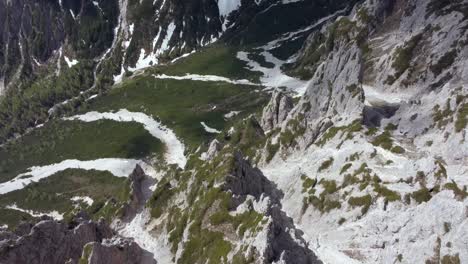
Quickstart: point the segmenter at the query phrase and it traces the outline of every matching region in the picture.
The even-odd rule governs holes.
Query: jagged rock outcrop
[[[104,240],[102,243],[96,242],[89,243],[85,245],[82,258],[86,259],[88,264],[116,263],[127,264],[154,264],[159,263],[154,259],[152,254],[140,248],[138,244],[128,239],[116,238]]]
[[[102,221],[96,223],[88,220],[81,219],[76,224],[68,224],[51,220],[43,220],[33,226],[29,233],[23,236],[17,236],[2,242],[0,246],[0,262],[8,264],[11,263],[52,263],[64,263],[71,259],[77,260],[80,258],[84,245],[95,240],[99,242],[106,238],[113,237],[113,231]]]
[[[210,144],[208,150],[204,153],[202,153],[201,158],[202,159],[208,161],[212,160],[218,153],[221,149],[222,148],[221,144],[218,140],[214,139]]]
[[[147,178],[141,166],[137,165],[134,170],[129,177],[131,191],[130,194],[130,198],[124,206],[123,210],[123,214],[122,221],[128,221],[134,218],[146,201],[146,199],[143,188],[143,183]]]
[[[262,173],[259,169],[252,167],[248,161],[244,159],[241,153],[237,152],[234,156],[234,164],[231,172],[225,179],[224,189],[237,196],[245,197],[250,195],[258,199],[263,195],[267,194],[268,196],[273,202],[278,203],[281,195],[275,188],[274,184],[269,181]]]
[[[258,202],[268,200],[267,205],[261,213],[270,218],[269,222],[265,228],[266,232],[266,248],[261,253],[264,260],[257,263],[272,263],[280,261],[283,263],[292,263],[303,264],[322,263],[308,247],[306,242],[302,236],[302,232],[296,229],[292,219],[285,214],[281,209],[281,202],[282,192],[278,190],[275,184],[267,179],[259,169],[252,167],[248,161],[244,159],[240,153],[236,153],[234,157],[234,163],[232,173],[226,177],[226,182],[223,189],[232,193],[239,203],[245,202],[248,197],[253,197]]]
[[[287,95],[280,91],[274,91],[268,105],[264,108],[261,121],[261,125],[264,131],[268,131],[273,129],[280,125],[287,117],[289,113],[292,109],[294,105],[291,97]]]

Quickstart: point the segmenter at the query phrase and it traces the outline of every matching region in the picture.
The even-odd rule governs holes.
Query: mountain
[[[464,263],[468,261],[468,189],[468,146],[467,142],[468,88],[468,0],[329,0],[148,0],[90,1],[84,0],[16,1],[0,0],[0,110],[0,263],[378,263]]]

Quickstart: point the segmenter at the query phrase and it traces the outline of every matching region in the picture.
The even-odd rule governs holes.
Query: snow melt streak
[[[15,178],[7,182],[0,184],[0,194],[8,193],[12,191],[19,190],[32,183],[48,177],[66,169],[78,169],[91,170],[108,171],[118,177],[126,177],[133,171],[137,164],[147,167],[140,160],[111,158],[107,158],[105,159],[100,159],[88,161],[72,160],[66,160],[59,163],[43,166],[38,166],[32,167],[25,173],[19,175]]]

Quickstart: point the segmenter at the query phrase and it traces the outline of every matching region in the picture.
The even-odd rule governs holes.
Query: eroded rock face
[[[138,165],[137,165],[134,170],[129,177],[131,192],[130,199],[124,207],[124,211],[122,219],[124,221],[128,221],[132,219],[136,215],[138,211],[146,201],[145,196],[143,192],[143,182],[147,177],[144,172],[142,168]]]
[[[282,123],[287,117],[289,113],[292,109],[294,105],[291,97],[287,95],[280,91],[275,91],[272,95],[271,99],[268,105],[264,108],[261,121],[261,125],[264,131],[268,131],[273,129]]]
[[[0,263],[10,264],[11,263],[26,263],[37,264],[42,263],[61,264],[71,259],[76,261],[80,258],[84,244],[94,241],[101,241],[106,238],[113,237],[113,231],[102,221],[96,223],[88,220],[83,220],[76,226],[52,220],[43,220],[36,224],[27,235],[10,238],[0,244]]]
[[[263,195],[267,194],[273,201],[278,202],[280,197],[280,193],[276,190],[274,185],[265,177],[259,169],[252,167],[248,161],[244,159],[241,153],[237,152],[234,157],[235,161],[231,174],[226,177],[226,181],[224,186],[225,190],[229,190],[235,195],[243,197],[250,195],[258,199]]]
[[[222,148],[221,144],[218,140],[214,139],[210,144],[208,149],[207,152],[203,153],[201,156],[202,159],[208,161],[213,159],[218,153],[221,149]]]
[[[94,242],[87,244],[83,252],[85,259],[87,256],[88,264],[116,263],[129,264],[155,264],[158,262],[153,259],[153,254],[150,253],[140,248],[138,244],[128,239],[115,238],[115,239],[104,240],[102,243]]]
[[[258,202],[261,200],[268,200],[267,206],[262,213],[269,217],[270,221],[266,229],[266,238],[264,251],[259,253],[263,255],[263,262],[259,260],[257,263],[272,263],[280,261],[280,263],[312,263],[322,263],[308,247],[306,242],[302,236],[302,232],[296,229],[292,219],[285,214],[281,209],[281,205],[280,200],[283,194],[274,183],[268,180],[259,169],[252,167],[248,161],[244,159],[240,153],[236,153],[233,170],[231,174],[226,178],[226,182],[224,186],[225,190],[232,192],[233,196],[238,198],[239,203],[245,202],[249,197],[253,197]]]

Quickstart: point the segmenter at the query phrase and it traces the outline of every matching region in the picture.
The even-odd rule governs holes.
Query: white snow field
[[[211,133],[218,134],[222,132],[218,130],[210,127],[208,125],[207,126],[205,122],[201,122],[201,124],[206,132]]]
[[[176,136],[174,132],[149,116],[143,113],[137,112],[131,112],[125,109],[122,109],[115,113],[109,112],[102,113],[96,112],[89,112],[85,114],[66,118],[64,120],[77,120],[85,122],[93,122],[105,119],[120,122],[136,122],[142,124],[147,131],[153,136],[161,140],[166,145],[167,149],[165,156],[166,162],[169,164],[177,164],[180,168],[184,168],[187,162],[185,155],[184,157],[185,146]]]
[[[154,227],[154,220],[151,221],[151,216],[147,209],[145,209],[136,215],[131,222],[116,226],[115,227],[119,235],[125,237],[134,239],[136,243],[144,249],[148,251],[153,254],[154,259],[158,261],[158,263],[173,263],[172,259],[173,255],[171,252],[169,247],[168,236],[164,235],[155,236],[150,233]]]
[[[87,196],[82,196],[84,197],[79,196],[75,196],[71,198],[71,201],[78,203],[82,202],[83,203],[88,204],[86,205],[91,206],[94,202],[94,201],[91,197]]]
[[[258,71],[263,73],[263,75],[260,79],[262,85],[270,88],[274,88],[285,87],[299,95],[303,95],[308,87],[309,81],[303,81],[293,77],[287,75],[281,70],[281,66],[286,62],[276,58],[269,51],[264,51],[260,54],[263,55],[266,61],[275,64],[273,68],[262,67],[259,63],[248,58],[248,52],[241,51],[237,53],[237,58],[243,61],[247,62],[250,71]]]
[[[130,175],[137,165],[140,165],[147,175],[155,175],[154,169],[143,161],[131,159],[109,158],[101,159],[87,161],[73,160],[65,160],[59,163],[43,166],[37,166],[29,168],[27,172],[21,174],[9,181],[0,184],[0,194],[4,194],[13,191],[22,189],[32,183],[48,177],[54,174],[67,169],[80,169],[89,170],[108,171],[118,177],[126,177]]]
[[[64,56],[64,58],[69,68],[71,68],[75,65],[79,63],[78,62],[76,59],[70,59],[66,56]]]
[[[40,217],[44,215],[50,216],[51,217],[56,220],[63,220],[63,214],[61,214],[57,211],[45,212],[39,212],[31,210],[28,210],[20,208],[15,204],[11,205],[5,207],[8,209],[24,212],[34,217]]]
[[[245,79],[237,80],[232,80],[228,78],[220,76],[212,75],[187,74],[184,76],[171,76],[163,74],[159,75],[153,75],[154,78],[159,79],[164,79],[185,80],[201,81],[212,82],[224,82],[233,84],[248,85],[252,85],[257,86],[258,84],[253,83]]]

